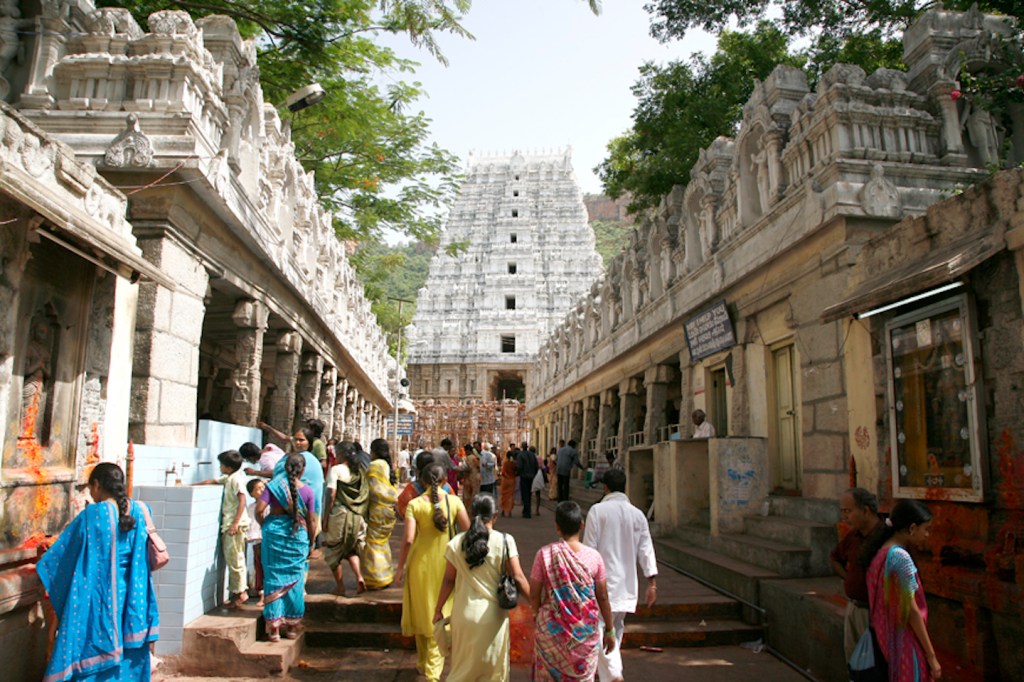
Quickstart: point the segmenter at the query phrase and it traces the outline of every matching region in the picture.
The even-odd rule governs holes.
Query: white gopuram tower
[[[425,286],[418,293],[416,313],[409,331],[408,373],[413,400],[439,399],[444,401],[525,399],[530,391],[530,374],[541,343],[603,271],[601,261],[571,162],[571,148],[551,153],[483,156],[470,152],[462,190],[451,211]],[[459,245],[457,255],[447,255],[447,246]]]

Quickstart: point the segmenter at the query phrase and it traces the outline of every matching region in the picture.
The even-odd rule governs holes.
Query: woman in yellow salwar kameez
[[[469,519],[462,501],[455,495],[444,492],[439,486],[446,477],[445,467],[438,464],[431,464],[422,471],[426,492],[411,501],[406,509],[405,522],[405,533],[400,553],[396,581],[403,586],[402,617],[402,632],[404,636],[414,636],[418,655],[417,669],[431,682],[439,680],[445,661],[433,637],[433,618],[446,566],[445,556],[447,544],[456,533],[469,527]],[[443,612],[448,615],[452,608],[450,603],[442,605]]]
[[[398,495],[397,489],[391,480],[390,453],[387,441],[383,439],[375,439],[370,446],[372,461],[366,472],[369,485],[369,505],[368,509],[366,539],[362,552],[362,574],[368,589],[382,589],[387,587],[393,582],[394,576],[390,539],[396,520],[395,506]]]
[[[473,521],[469,531],[455,536],[448,544],[446,552],[447,567],[434,616],[435,623],[444,617],[440,606],[453,594],[451,618],[451,668],[446,682],[506,682],[509,678],[510,624],[508,611],[500,607],[497,600],[498,581],[505,565],[520,589],[520,599],[525,602],[530,600],[529,585],[520,565],[517,547],[513,536],[493,531],[498,508],[492,495],[482,493],[472,500]]]

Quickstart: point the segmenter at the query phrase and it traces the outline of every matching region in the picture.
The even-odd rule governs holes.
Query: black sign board
[[[735,332],[724,300],[716,303],[685,321],[684,328],[689,349],[691,360],[696,361],[728,348],[736,344]]]

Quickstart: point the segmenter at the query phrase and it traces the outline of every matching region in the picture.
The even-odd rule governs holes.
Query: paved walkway
[[[742,682],[749,681],[796,682],[804,678],[767,653],[755,653],[740,646],[668,648],[661,652],[648,652],[637,649],[623,650],[626,679],[695,680]],[[351,680],[362,682],[407,681],[423,680],[415,670],[415,651],[332,648],[307,648],[299,664],[281,679],[299,682],[321,682]],[[521,508],[517,506],[512,517],[497,519],[495,530],[512,534],[518,546],[524,571],[528,577],[534,556],[540,547],[557,539],[552,512],[546,507],[529,519],[521,519]],[[330,595],[335,583],[323,561],[312,564],[307,585],[307,602],[340,602],[401,603],[401,590],[393,587],[356,596],[354,579],[345,564],[346,587],[350,596],[343,598]],[[663,566],[659,574],[659,604],[705,602],[712,603],[723,599],[719,594]],[[513,616],[513,682],[529,681],[528,659],[532,650],[532,633],[521,632],[529,627],[529,611]],[[154,677],[155,682],[172,679],[181,682],[230,678],[189,678],[158,672]],[[398,523],[391,539],[396,560],[404,525]]]

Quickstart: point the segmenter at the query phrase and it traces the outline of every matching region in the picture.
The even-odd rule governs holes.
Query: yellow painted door
[[[793,346],[789,345],[773,351],[775,421],[774,464],[773,479],[776,487],[791,491],[800,490],[800,447],[798,409],[796,402],[794,355]]]

